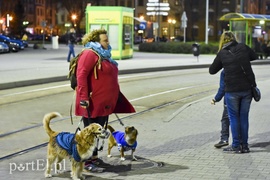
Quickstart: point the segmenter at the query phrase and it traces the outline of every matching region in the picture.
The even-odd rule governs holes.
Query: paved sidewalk
[[[212,97],[207,97],[198,101],[190,103],[179,109],[178,105],[173,105],[169,108],[164,108],[157,109],[147,116],[141,116],[131,123],[140,130],[138,138],[138,149],[135,154],[138,158],[138,162],[131,162],[128,155],[126,162],[120,162],[118,156],[110,159],[106,157],[106,151],[100,153],[102,158],[113,166],[103,173],[87,173],[87,179],[95,180],[98,179],[118,179],[133,180],[137,179],[152,180],[156,179],[167,180],[188,180],[192,179],[197,180],[205,180],[216,179],[233,180],[237,179],[242,180],[270,180],[270,131],[269,110],[270,106],[269,101],[266,97],[270,97],[269,84],[269,78],[257,83],[263,94],[262,100],[258,103],[252,102],[250,114],[250,125],[249,140],[251,152],[246,154],[227,154],[222,152],[222,149],[216,149],[212,146],[218,142],[220,134],[220,120],[222,112],[222,103],[212,106],[209,101]],[[15,61],[19,64],[9,64],[8,60],[1,59],[4,57],[9,57],[8,54],[1,56],[0,62],[4,62],[8,64],[1,63],[0,70],[0,86],[9,83],[17,85],[21,82],[34,81],[36,79],[45,79],[66,76],[66,72],[68,65],[65,59],[66,51],[66,47],[62,46],[59,50],[41,50],[35,51],[36,54],[34,59],[23,60],[23,62]],[[120,72],[126,70],[140,71],[141,69],[156,70],[152,68],[164,69],[170,67],[180,68],[201,65],[201,67],[208,66],[213,61],[214,55],[200,55],[199,60],[191,55],[167,54],[141,53],[135,52],[133,59],[118,61]],[[1,179],[15,180],[20,179],[34,180],[39,179],[44,179],[44,170],[46,162],[46,148],[45,147],[8,159],[0,161],[0,171]],[[54,175],[53,180],[69,179],[69,163],[67,159],[62,165],[63,173],[59,175]],[[28,56],[26,52],[17,55],[22,58]],[[115,129],[122,129],[121,125],[114,123]],[[118,155],[117,148],[114,148],[111,154]],[[257,62],[265,63],[269,60]],[[8,78],[12,73],[14,76]],[[104,150],[107,147],[105,142]]]
[[[68,69],[69,65],[66,60],[68,49],[67,45],[60,45],[59,49],[52,49],[50,45],[46,45],[47,50],[40,49],[34,50],[31,48],[27,48],[23,51],[17,53],[7,54],[1,54],[0,59],[0,90],[5,89],[36,84],[46,83],[54,81],[63,81],[67,79]],[[134,52],[133,57],[134,58],[122,60],[116,60],[119,64],[119,74],[135,73],[142,72],[147,72],[161,70],[172,70],[190,68],[196,68],[209,67],[215,56],[213,55],[201,55],[197,58],[191,54],[166,54]],[[261,64],[266,63],[270,64],[270,60],[261,60],[254,63]],[[81,51],[82,46],[75,46],[75,52],[77,53]]]
[[[270,136],[270,124],[268,116],[269,106],[268,100],[263,98],[259,103],[252,102],[250,117],[250,148],[251,152],[247,154],[227,154],[222,152],[222,149],[217,149],[212,146],[219,140],[220,119],[222,111],[222,104],[214,106],[209,103],[210,96],[207,98],[191,103],[180,109],[176,107],[156,110],[151,113],[148,117],[140,117],[131,123],[140,130],[138,138],[138,148],[135,154],[138,158],[138,162],[130,161],[130,155],[125,162],[120,162],[117,148],[112,149],[113,158],[107,158],[106,153],[107,145],[104,146],[105,151],[100,153],[101,158],[112,165],[103,173],[84,173],[88,179],[94,180],[109,179],[116,179],[135,180],[139,179],[152,180],[156,179],[167,180],[187,180],[191,179],[198,180],[213,180],[217,179],[232,180],[238,179],[245,180],[270,180],[270,144],[269,140]],[[46,147],[5,160],[0,162],[0,172],[2,179],[14,180],[21,179],[33,180],[40,179],[44,179],[44,170],[46,162]],[[63,173],[53,176],[53,180],[69,179],[69,170],[70,164],[66,159],[62,164]],[[260,86],[266,98],[270,95],[266,86]],[[115,129],[123,129],[119,123],[112,124]],[[167,118],[175,112],[180,112],[173,118]]]

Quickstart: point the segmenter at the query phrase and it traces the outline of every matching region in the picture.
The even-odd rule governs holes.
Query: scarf
[[[106,59],[111,63],[116,65],[117,67],[118,65],[118,63],[114,60],[111,58],[111,47],[109,44],[108,49],[103,49],[103,48],[99,42],[93,42],[91,41],[87,43],[87,45],[86,43],[84,47],[87,48],[92,49],[98,53],[102,58],[102,59]]]

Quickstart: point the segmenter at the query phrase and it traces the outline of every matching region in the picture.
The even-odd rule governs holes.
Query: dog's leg
[[[46,178],[50,178],[53,176],[51,174],[52,164],[55,162],[56,156],[48,155],[47,158],[47,163],[45,172],[45,176]]]
[[[135,150],[136,149],[132,149],[131,153],[132,159],[132,161],[137,161],[137,159],[134,154]]]
[[[80,179],[78,175],[78,164],[73,158],[71,161],[71,176],[73,180],[79,180]]]
[[[111,152],[111,148],[112,150],[113,146],[110,142],[108,145],[108,153],[107,157],[112,157]]]
[[[122,146],[120,150],[121,161],[125,161],[124,152],[124,148]]]
[[[61,169],[60,167],[61,167],[60,163],[62,162],[63,158],[59,156],[56,158],[56,173],[61,173],[64,171],[62,170]]]
[[[82,163],[81,161],[78,165],[78,175],[80,179],[84,180],[85,178],[82,174],[83,169],[84,165],[83,161]]]
[[[81,162],[77,163],[79,162],[77,162],[73,159],[71,160],[72,170],[72,179],[75,180],[80,180],[80,175],[82,178],[82,176],[81,172],[82,174],[82,169]]]

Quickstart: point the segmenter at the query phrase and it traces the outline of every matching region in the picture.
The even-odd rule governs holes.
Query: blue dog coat
[[[76,143],[74,142],[73,141],[75,137],[75,134],[72,134],[68,132],[63,132],[59,133],[56,137],[56,141],[59,146],[63,149],[67,151],[69,155],[70,155],[76,160],[74,161],[80,162],[81,160],[81,159],[79,155],[76,147]]]
[[[124,150],[124,151],[135,150],[137,146],[137,140],[133,145],[129,145],[125,140],[125,136],[124,138],[125,133],[124,132],[116,131],[112,133],[112,134],[116,141],[118,145],[118,148],[119,152],[122,146]]]

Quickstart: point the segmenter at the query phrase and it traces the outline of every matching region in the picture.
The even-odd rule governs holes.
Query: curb
[[[44,78],[29,80],[13,82],[4,83],[0,84],[0,90],[10,89],[15,88],[28,86],[41,84],[48,83],[63,81],[67,81],[68,80],[66,75],[64,76],[58,76],[54,77]],[[142,73],[150,72],[165,71],[175,70],[190,69],[203,68],[207,68],[211,65],[209,64],[201,64],[199,65],[188,65],[174,66],[160,67],[146,68],[119,70],[119,75],[127,74]],[[259,61],[254,61],[250,63],[253,65],[268,65],[270,64],[270,60],[257,60]]]

